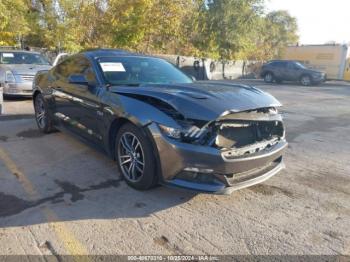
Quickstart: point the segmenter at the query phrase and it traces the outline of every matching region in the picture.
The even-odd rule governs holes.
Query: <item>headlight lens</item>
[[[14,76],[12,72],[10,71],[6,71],[5,80],[7,83],[15,83],[16,81]]]
[[[181,136],[182,130],[173,128],[171,127],[169,127],[159,124],[159,126],[161,130],[163,133],[164,134],[169,137],[175,139],[181,139]]]
[[[158,124],[163,134],[165,134],[167,137],[172,138],[178,140],[182,140],[185,142],[191,142],[196,140],[200,138],[207,130],[206,128],[199,128],[196,126],[190,126],[186,128],[178,129]]]

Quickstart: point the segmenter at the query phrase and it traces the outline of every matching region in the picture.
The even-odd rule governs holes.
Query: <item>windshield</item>
[[[29,64],[46,65],[50,65],[50,64],[46,58],[40,54],[33,53],[19,52],[1,52],[0,55],[0,64]]]
[[[108,83],[114,85],[129,85],[156,84],[183,83],[193,83],[192,79],[183,73],[173,65],[161,59],[155,58],[126,56],[128,57],[108,57],[100,58],[99,62],[105,78]]]

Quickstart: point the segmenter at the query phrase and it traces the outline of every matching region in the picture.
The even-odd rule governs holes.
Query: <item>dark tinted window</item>
[[[94,72],[90,63],[88,59],[82,56],[76,56],[67,59],[63,61],[63,62],[56,66],[54,73],[55,76],[61,78],[66,78],[66,79],[71,75],[76,74],[80,74],[85,75],[85,76],[90,83],[96,83],[96,80]]]
[[[295,62],[293,63],[295,68],[298,69],[307,69],[304,65],[299,62]]]
[[[69,64],[72,62],[70,61],[72,60],[68,59],[64,61],[63,62],[56,66],[53,72],[53,74],[56,76],[54,77],[64,78],[68,78],[69,74]]]
[[[286,67],[287,63],[288,62],[280,61],[274,61],[276,62],[271,62],[269,65],[273,67],[280,67],[281,68],[282,67]]]

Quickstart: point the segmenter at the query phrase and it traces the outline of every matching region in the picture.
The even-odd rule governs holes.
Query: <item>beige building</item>
[[[313,45],[291,46],[287,47],[283,55],[283,59],[290,60],[296,60],[301,62],[307,66],[311,68],[319,70],[327,73],[328,80],[329,79],[346,80],[350,81],[350,60],[348,56],[349,54],[347,45],[333,44],[328,45]]]

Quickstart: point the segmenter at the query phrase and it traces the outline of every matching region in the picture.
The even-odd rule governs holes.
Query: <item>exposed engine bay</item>
[[[285,133],[281,116],[278,114],[276,109],[271,108],[269,109],[262,109],[250,112],[234,113],[227,115],[221,119],[206,124],[200,128],[198,126],[201,122],[194,122],[179,121],[183,125],[187,124],[187,132],[182,135],[182,139],[184,142],[201,145],[206,145],[217,148],[224,152],[227,158],[237,157],[243,155],[256,153],[266,148],[271,147],[276,144],[282,139],[284,139]]]
[[[201,120],[189,119],[168,103],[157,98],[136,94],[122,94],[137,99],[153,106],[173,119],[181,126],[181,130],[175,130],[177,133],[174,137],[182,142],[187,143],[213,147],[223,151],[223,157],[228,159],[256,153],[273,146],[283,139],[285,134],[282,118],[275,107],[262,108],[241,112],[233,112],[229,111],[224,113],[217,119],[209,122]]]

